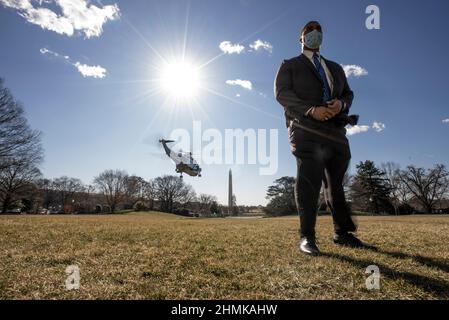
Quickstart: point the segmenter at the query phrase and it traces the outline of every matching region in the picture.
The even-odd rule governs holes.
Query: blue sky
[[[324,41],[321,51],[324,56],[343,65],[355,65],[367,71],[366,76],[349,76],[349,83],[355,94],[352,111],[361,115],[360,125],[369,126],[369,130],[349,136],[352,152],[351,173],[359,161],[369,159],[376,162],[395,161],[403,167],[409,164],[430,167],[437,163],[448,163],[449,123],[443,121],[448,118],[449,66],[446,56],[448,50],[446,21],[449,8],[448,1],[411,2],[407,1],[274,1],[249,0],[233,1],[180,0],[166,1],[92,1],[88,3],[102,9],[104,21],[95,16],[76,15],[76,6],[64,14],[54,0],[50,3],[21,0],[21,4],[31,3],[33,11],[41,6],[53,11],[60,24],[54,25],[45,20],[27,21],[26,10],[14,7],[11,0],[0,0],[0,75],[17,98],[24,104],[29,121],[33,127],[42,131],[45,157],[41,172],[50,178],[66,175],[80,178],[86,183],[91,183],[93,177],[105,169],[120,168],[148,179],[163,174],[174,174],[174,166],[169,160],[154,154],[160,151],[151,141],[178,128],[192,129],[192,120],[201,121],[204,128],[279,129],[279,170],[274,176],[260,176],[258,165],[205,165],[202,178],[184,178],[199,193],[215,194],[222,203],[226,202],[228,168],[233,167],[235,192],[238,204],[265,204],[266,187],[278,177],[295,174],[295,161],[290,152],[282,109],[273,96],[273,81],[281,60],[299,55],[298,31],[305,22],[316,19],[321,22],[324,32]],[[214,93],[201,89],[194,101],[173,103],[166,92],[154,92],[154,80],[163,64],[159,55],[169,62],[181,58],[183,51],[187,60],[198,66],[210,61],[201,71],[203,79]],[[365,26],[365,9],[372,3],[380,8],[380,30],[368,30]],[[225,41],[246,47],[243,53],[226,54],[219,47]],[[226,84],[227,80],[250,80],[253,90]],[[271,50],[251,50],[250,46],[256,39],[272,46]],[[372,128],[374,121],[385,126],[380,132]],[[97,65],[105,70],[104,77],[92,77],[98,73]],[[84,77],[75,63],[86,66]],[[92,7],[79,7],[88,13]],[[77,5],[86,1],[76,0]]]

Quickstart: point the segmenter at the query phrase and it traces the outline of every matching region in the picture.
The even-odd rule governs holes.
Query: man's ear
[[[299,40],[299,41],[302,45],[303,41],[303,37],[304,36],[300,35]]]

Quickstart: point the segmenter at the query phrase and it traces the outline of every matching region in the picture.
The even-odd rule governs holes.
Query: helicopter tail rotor
[[[176,142],[174,140],[170,140],[160,139],[159,142],[162,143],[171,143]]]

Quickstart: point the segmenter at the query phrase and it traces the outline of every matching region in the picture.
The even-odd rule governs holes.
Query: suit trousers
[[[343,127],[338,130],[329,130],[326,134],[331,135],[341,141],[341,143],[305,130],[301,128],[289,126],[289,137],[292,153],[296,157],[297,165],[297,175],[295,187],[295,199],[300,221],[300,237],[306,237],[315,238],[315,228],[319,196],[322,184],[324,184],[324,192],[326,204],[330,210],[333,218],[334,229],[337,234],[356,231],[356,226],[352,218],[351,210],[346,201],[343,185],[344,176],[348,168],[351,157],[351,153],[348,140],[345,135],[346,131]]]

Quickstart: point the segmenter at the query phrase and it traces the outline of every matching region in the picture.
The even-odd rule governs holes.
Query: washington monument
[[[229,173],[229,182],[228,199],[228,214],[231,215],[233,214],[233,197],[232,180],[232,171],[230,168]]]

